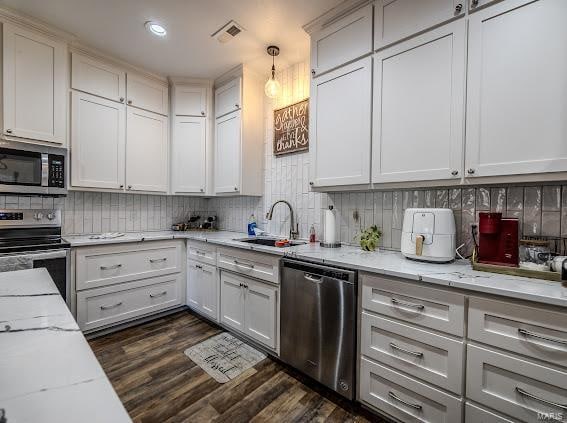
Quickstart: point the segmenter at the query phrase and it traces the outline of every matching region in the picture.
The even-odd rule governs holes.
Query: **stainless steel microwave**
[[[61,148],[46,147],[16,143],[5,143],[0,143],[0,193],[56,195],[63,195],[67,194],[65,169],[66,161],[66,150]]]

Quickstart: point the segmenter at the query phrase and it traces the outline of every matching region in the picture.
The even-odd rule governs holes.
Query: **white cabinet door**
[[[358,184],[366,184],[370,182],[371,116],[371,106],[372,76],[371,67],[372,59],[368,57],[312,80],[310,131],[312,156],[312,186],[332,186]]]
[[[507,175],[567,171],[567,147],[565,122],[567,107],[567,26],[564,21],[567,14],[567,2],[563,0],[510,0],[480,10],[470,16],[469,24],[466,164],[467,176],[482,176]]]
[[[201,279],[200,277],[201,285],[201,304],[202,312],[213,320],[218,321],[218,286],[217,271],[216,267],[203,264],[201,264]]]
[[[375,5],[375,32],[374,48],[377,50],[440,24],[458,16],[464,15],[465,8],[464,0],[378,0]]]
[[[241,97],[242,78],[237,78],[220,87],[215,90],[215,117],[219,117],[240,109],[242,104]]]
[[[127,78],[127,101],[128,105],[149,111],[164,115],[168,115],[168,87],[166,83],[154,80],[138,75],[132,73],[128,73]]]
[[[215,154],[215,193],[238,193],[240,184],[241,158],[241,113],[238,111],[216,119]]]
[[[6,135],[60,144],[65,144],[67,107],[66,92],[67,64],[65,44],[10,24],[4,22],[3,27],[3,109],[4,131]]]
[[[174,121],[172,150],[173,178],[173,191],[176,193],[204,193],[206,185],[207,164],[206,157],[206,118],[202,117],[190,117],[176,116]]]
[[[325,27],[321,30],[311,35],[311,57],[312,75],[316,76],[327,71],[372,52],[372,4],[370,4]]]
[[[175,102],[174,100],[175,114],[178,116],[206,116],[207,106],[207,88],[200,86],[182,86],[175,86]]]
[[[238,330],[244,333],[244,297],[245,293],[243,287],[243,279],[228,272],[222,271],[220,273],[221,295],[220,321],[228,326]]]
[[[202,265],[194,261],[190,260],[187,263],[187,286],[186,293],[187,305],[192,308],[201,311],[202,305],[202,289],[201,291],[202,283]]]
[[[126,73],[121,69],[111,65],[77,53],[73,52],[72,57],[71,84],[71,88],[89,93],[115,101],[123,103],[125,101],[126,83]]]
[[[374,90],[372,159],[372,183],[432,180],[459,178],[461,173],[464,138],[464,117],[465,63],[466,58],[465,21],[459,20],[377,53],[374,62]]]
[[[276,287],[246,278],[245,285],[246,292],[245,297],[245,333],[252,338],[266,345],[271,348],[276,348],[277,291]]]
[[[167,117],[153,113],[128,107],[127,114],[126,168],[126,182],[128,190],[166,192],[168,179],[168,136]]]
[[[71,135],[71,184],[75,187],[102,188],[107,189],[123,189],[125,174],[125,140],[126,136],[125,127],[125,106],[121,104],[74,90],[72,94]]]

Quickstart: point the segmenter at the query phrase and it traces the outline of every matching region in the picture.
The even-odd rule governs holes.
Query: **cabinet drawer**
[[[140,279],[181,272],[183,267],[182,260],[183,245],[182,241],[164,242],[151,242],[135,243],[116,246],[106,246],[90,248],[79,248],[76,252],[76,287],[77,291]]]
[[[471,298],[469,304],[468,337],[477,341],[521,354],[567,367],[567,314],[538,308],[480,298]]]
[[[375,33],[374,48],[379,49],[433,27],[449,20],[457,16],[464,15],[465,9],[464,2],[452,0],[423,0],[419,1],[411,0],[377,0],[375,7]],[[460,9],[456,4],[461,4]]]
[[[113,324],[182,304],[182,274],[176,274],[118,285],[77,292],[77,319],[81,330],[89,330]]]
[[[206,243],[202,242],[192,241],[188,241],[187,247],[187,251],[188,259],[197,261],[215,266],[216,266],[216,247]]]
[[[233,249],[223,249],[219,248],[217,251],[218,255],[218,267],[248,276],[274,283],[279,283],[279,257],[266,254]]]
[[[237,78],[223,85],[215,90],[215,117],[220,117],[237,110],[241,109],[242,105],[241,97],[242,95],[241,90],[242,82],[242,78]]]
[[[503,417],[491,411],[486,410],[476,405],[469,403],[465,404],[465,423],[514,423],[513,421]]]
[[[360,399],[379,410],[387,413],[404,422],[411,422],[452,423],[461,421],[462,400],[458,398],[443,392],[402,374],[361,357],[360,379]]]
[[[463,335],[464,315],[464,296],[456,293],[436,289],[371,275],[363,274],[362,279],[362,308],[429,328],[461,336]]]
[[[71,87],[74,89],[86,92],[118,102],[125,103],[126,83],[126,74],[123,70],[111,65],[74,52],[72,54]]]
[[[538,421],[538,413],[567,413],[567,372],[560,371],[543,366],[512,356],[469,344],[467,356],[467,397],[475,401],[518,419],[530,422]]]
[[[311,63],[315,76],[372,52],[372,5],[368,5],[356,11],[337,21],[324,26],[321,30],[311,35]]]
[[[363,312],[361,322],[361,350],[362,354],[405,372],[458,394],[462,392],[463,362],[463,343],[452,339],[380,317]]]

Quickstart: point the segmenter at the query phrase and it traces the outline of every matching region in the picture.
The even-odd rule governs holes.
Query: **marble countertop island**
[[[237,240],[248,237],[243,233],[224,231],[190,231],[186,232],[164,231],[139,233],[128,233],[124,237],[108,240],[101,239],[93,240],[88,235],[66,237],[73,247],[125,242],[134,242],[169,239],[188,239],[211,243],[219,246],[232,247],[273,254],[353,269],[366,272],[408,279],[425,284],[447,286],[477,292],[536,302],[567,308],[567,285],[561,283],[478,271],[473,270],[471,264],[465,260],[456,260],[452,263],[440,264],[419,262],[406,259],[400,252],[383,250],[372,252],[366,252],[355,246],[344,246],[334,249],[323,248],[318,243],[295,246],[287,248],[279,248],[245,243]]]
[[[32,269],[13,272],[0,273],[0,417],[3,412],[8,423],[62,422],[132,422],[91,349],[76,323],[46,269]]]

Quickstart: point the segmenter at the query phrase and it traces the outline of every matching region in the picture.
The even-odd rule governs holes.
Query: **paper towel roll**
[[[335,214],[333,210],[333,206],[329,206],[329,208],[325,211],[324,234],[324,242],[328,244],[334,244],[336,241],[336,221]]]

